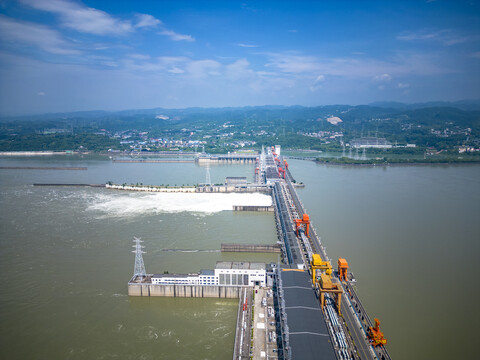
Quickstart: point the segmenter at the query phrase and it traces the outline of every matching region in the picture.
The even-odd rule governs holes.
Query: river
[[[235,213],[229,209],[240,201],[262,204],[270,200],[259,194],[238,198],[225,194],[161,194],[133,193],[96,188],[77,188],[33,187],[32,183],[96,183],[193,184],[205,181],[206,167],[186,163],[113,163],[106,157],[49,156],[45,157],[0,158],[0,166],[53,166],[88,167],[87,171],[0,170],[0,276],[2,287],[0,302],[0,357],[11,359],[37,358],[42,359],[226,359],[232,357],[237,300],[203,299],[137,298],[126,297],[126,283],[133,273],[132,236],[141,236],[146,247],[144,257],[147,273],[193,272],[214,267],[216,260],[276,261],[278,256],[269,254],[223,254],[218,251],[223,242],[275,243],[276,239],[274,219],[272,213]],[[309,161],[290,160],[290,168],[296,179],[306,184],[299,194],[331,258],[346,257],[358,281],[357,289],[369,315],[380,318],[391,355],[398,359],[459,358],[475,355],[473,338],[479,316],[476,259],[479,253],[480,166],[364,167],[342,167],[319,165]],[[212,182],[221,183],[227,175],[253,177],[253,164],[211,166],[210,171]]]

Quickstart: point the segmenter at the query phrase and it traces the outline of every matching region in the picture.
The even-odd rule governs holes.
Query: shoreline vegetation
[[[422,158],[396,157],[389,157],[387,153],[387,156],[365,159],[357,159],[346,157],[320,157],[302,158],[305,160],[313,161],[320,164],[350,166],[384,166],[407,165],[429,165],[436,164],[440,165],[453,164],[480,164],[480,154],[464,154],[460,156],[454,154],[450,154],[441,156],[430,156]],[[0,157],[12,157],[64,155],[84,155],[93,154],[107,156],[111,157],[112,155],[121,156],[133,156],[137,157],[161,155],[172,156],[188,155],[193,157],[196,153],[191,152],[177,151],[144,152],[132,153],[121,152],[113,153],[106,151],[87,151],[83,152],[75,151],[18,151],[0,152]],[[303,150],[295,149],[295,151],[303,151],[307,152],[308,150]],[[297,158],[294,155],[290,158]],[[400,154],[393,154],[397,156]],[[409,154],[405,154],[407,157]]]
[[[421,159],[403,158],[390,158],[386,157],[380,158],[362,160],[358,159],[353,159],[345,157],[338,158],[330,157],[319,158],[311,159],[317,163],[331,165],[356,166],[384,166],[407,165],[429,165],[436,164],[440,165],[453,164],[480,164],[480,156],[469,156],[467,157],[451,157],[425,158]]]

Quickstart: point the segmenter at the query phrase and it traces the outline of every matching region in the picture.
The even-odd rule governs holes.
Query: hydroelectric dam
[[[290,171],[288,163],[281,155],[279,146],[262,150],[255,158],[254,183],[234,182],[217,190],[223,192],[253,192],[258,191],[271,194],[281,262],[269,264],[246,262],[217,262],[214,269],[191,274],[147,274],[142,258],[143,250],[140,239],[135,238],[135,272],[128,284],[128,296],[210,297],[239,299],[233,359],[360,359],[390,359],[386,346],[387,341],[380,328],[379,319],[371,320],[355,291],[355,279],[350,270],[346,259],[340,258],[334,264],[329,257],[295,189],[296,183]],[[150,191],[163,191],[152,187],[132,188],[109,185],[111,190]],[[187,192],[217,192],[210,189],[210,184],[205,184],[196,188],[180,190]],[[248,251],[248,245],[227,245],[227,251]],[[244,209],[239,205],[237,211],[258,211],[258,209]],[[205,155],[200,161],[211,161]],[[241,156],[236,156],[234,161],[242,161]],[[249,156],[244,161],[251,162],[253,157]],[[272,211],[265,208],[260,211]]]

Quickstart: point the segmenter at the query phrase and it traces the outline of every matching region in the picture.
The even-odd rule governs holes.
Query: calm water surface
[[[137,298],[126,297],[126,284],[133,271],[132,237],[137,236],[144,238],[147,252],[144,256],[147,272],[191,272],[213,267],[216,260],[276,261],[276,256],[261,254],[224,255],[218,252],[221,242],[275,243],[276,239],[274,220],[271,214],[237,213],[228,210],[237,199],[222,197],[205,199],[197,197],[172,199],[160,194],[118,192],[95,188],[53,188],[31,187],[36,182],[124,183],[165,184],[192,184],[205,181],[205,168],[192,164],[114,164],[102,157],[0,158],[0,166],[88,166],[84,171],[0,170],[0,277],[2,285],[0,300],[0,358],[13,359],[173,359],[226,359],[232,357],[237,300],[203,299]],[[308,185],[298,192],[331,258],[346,257],[359,282],[357,288],[370,316],[380,318],[392,357],[400,359],[446,359],[474,356],[476,325],[479,320],[477,279],[480,274],[476,265],[479,249],[480,166],[363,168],[317,165],[313,162],[289,160],[290,168],[295,177]],[[253,165],[211,166],[212,182],[223,182],[226,176],[253,176]],[[184,249],[190,252],[170,252],[163,249]]]

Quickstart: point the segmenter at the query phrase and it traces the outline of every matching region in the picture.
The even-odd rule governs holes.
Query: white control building
[[[264,263],[246,262],[217,262],[215,270],[203,270],[198,273],[190,274],[156,274],[151,277],[152,284],[202,285],[231,286],[266,286],[266,267]]]

